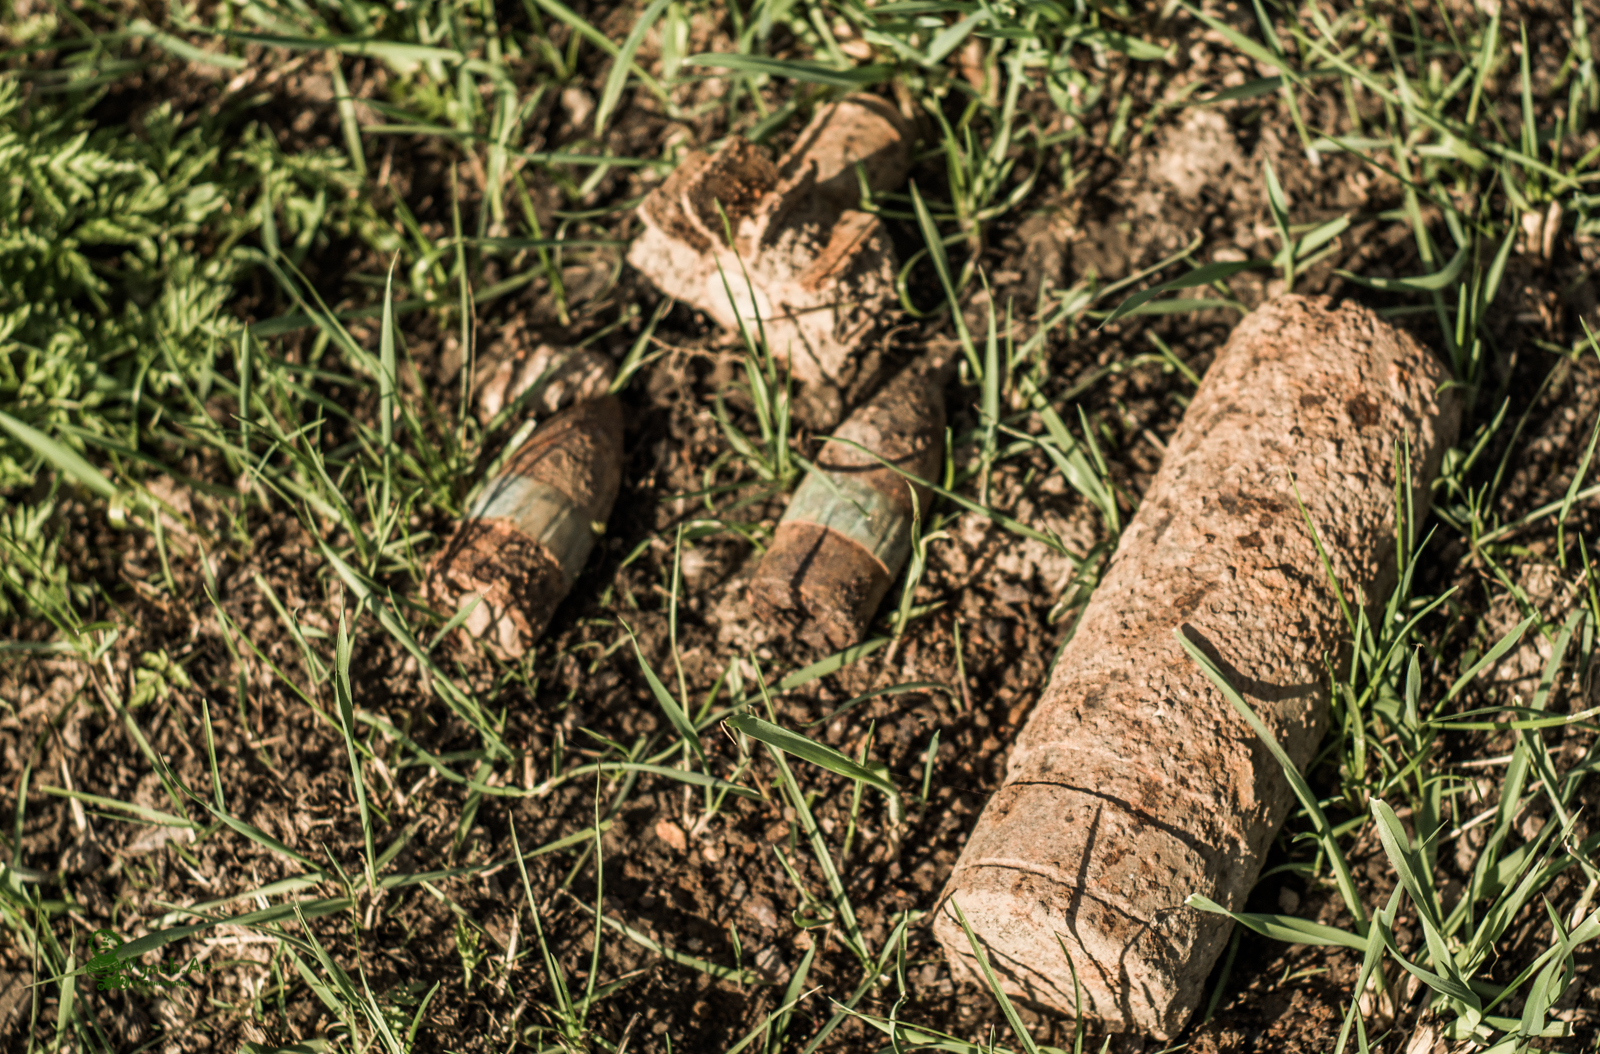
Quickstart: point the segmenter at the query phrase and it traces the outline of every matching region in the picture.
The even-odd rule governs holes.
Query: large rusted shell
[[[619,490],[623,460],[623,413],[619,402],[610,395],[571,406],[542,423],[485,489],[436,561],[427,581],[429,601],[450,611],[458,610],[474,596],[480,598],[463,628],[512,658],[520,655],[543,633],[555,609],[568,593],[594,542],[593,525],[607,521]]]
[[[812,646],[840,649],[860,640],[909,551],[913,510],[928,510],[929,490],[879,462],[879,457],[921,480],[933,480],[941,463],[945,417],[943,389],[949,375],[946,365],[923,361],[903,371],[843,423],[817,457],[816,468],[799,487],[750,585],[750,600],[759,618],[783,625]]]
[[[973,969],[970,946],[950,907],[959,904],[1008,992],[1067,1013],[1075,1009],[1072,963],[1083,991],[1083,1012],[1111,1031],[1138,1030],[1169,1039],[1187,1022],[1232,925],[1228,920],[1183,905],[1195,893],[1239,911],[1293,797],[1280,767],[1173,638],[1179,629],[1217,661],[1299,767],[1308,763],[1325,730],[1329,708],[1325,657],[1341,657],[1349,632],[1297,506],[1293,483],[1326,547],[1345,595],[1362,605],[1380,604],[1394,580],[1396,445],[1408,439],[1414,494],[1425,512],[1431,481],[1456,435],[1460,410],[1446,370],[1415,340],[1358,305],[1288,295],[1243,320],[1208,371],[1152,483],[1009,758],[1006,780],[981,814],[941,898],[934,927],[955,967]]]

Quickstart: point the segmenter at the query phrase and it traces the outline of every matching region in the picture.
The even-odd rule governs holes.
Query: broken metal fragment
[[[886,228],[875,215],[858,210],[862,175],[873,193],[897,187],[910,169],[912,130],[891,105],[873,95],[855,95],[835,102],[819,112],[791,150],[775,164],[761,147],[734,137],[713,155],[695,150],[639,207],[643,230],[628,252],[628,261],[668,295],[707,312],[721,325],[762,339],[800,382],[838,385],[848,381],[858,345],[883,324],[897,301],[894,285],[895,255]]]

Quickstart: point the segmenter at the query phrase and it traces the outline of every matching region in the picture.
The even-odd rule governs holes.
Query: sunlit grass
[[[1411,544],[1418,495],[1401,495],[1401,578],[1377,621],[1354,620],[1354,662],[1335,676],[1336,723],[1289,827],[1315,846],[1292,865],[1345,906],[1342,929],[1277,914],[1236,916],[1268,937],[1346,947],[1361,966],[1337,1046],[1373,1050],[1397,1021],[1397,992],[1414,976],[1446,1035],[1510,1053],[1564,1028],[1552,1008],[1574,978],[1577,947],[1600,936],[1592,842],[1576,840],[1577,794],[1594,754],[1555,757],[1540,733],[1591,719],[1553,708],[1573,687],[1600,625],[1587,542],[1575,526],[1594,443],[1560,502],[1532,510],[1505,505],[1509,393],[1495,390],[1493,314],[1527,216],[1592,220],[1596,151],[1585,129],[1600,100],[1581,7],[1574,7],[1558,80],[1539,88],[1524,31],[1493,15],[1428,31],[1391,10],[1256,7],[1248,30],[1179,2],[1159,25],[1126,9],[1024,4],[804,2],[717,6],[733,50],[711,55],[686,50],[699,5],[653,0],[617,40],[567,4],[427,0],[406,5],[255,0],[155,25],[108,11],[9,28],[18,74],[0,83],[0,162],[9,168],[0,435],[0,612],[30,629],[7,653],[72,656],[95,674],[94,702],[156,780],[159,806],[92,794],[24,764],[4,845],[0,918],[40,984],[29,991],[29,1049],[112,1049],[93,957],[130,963],[226,924],[272,942],[255,998],[208,1010],[292,1030],[290,1003],[322,1006],[331,1025],[300,1049],[419,1050],[431,1011],[487,984],[535,1007],[491,1037],[501,1049],[642,1050],[608,1003],[631,979],[603,977],[602,950],[615,940],[722,983],[772,990],[732,1048],[813,1052],[852,1019],[903,1049],[992,1050],[994,1036],[956,1036],[900,1017],[913,912],[896,915],[881,946],[868,938],[849,894],[863,839],[896,840],[929,798],[938,734],[911,781],[874,759],[870,732],[852,758],[786,712],[785,697],[892,650],[940,605],[917,602],[939,547],[969,512],[1061,555],[1076,569],[1051,618],[1079,611],[1135,506],[1083,398],[1108,376],[1154,366],[1192,385],[1195,371],[1152,329],[1070,387],[1052,369],[1051,350],[1100,329],[1133,334],[1149,319],[1244,305],[1229,282],[1254,270],[1296,289],[1345,248],[1357,216],[1306,223],[1271,165],[1257,175],[1262,220],[1277,237],[1272,258],[1203,264],[1203,240],[1129,275],[1087,276],[1028,305],[1000,301],[987,273],[993,225],[1034,205],[1053,154],[1064,194],[1079,184],[1072,151],[1089,143],[1116,155],[1167,108],[1253,99],[1286,117],[1309,164],[1347,153],[1391,185],[1419,264],[1411,275],[1341,274],[1424,331],[1449,360],[1476,414],[1435,489],[1433,541]],[[618,174],[669,171],[675,155],[627,156],[616,144],[633,107],[765,141],[845,91],[893,84],[931,130],[911,185],[864,204],[921,242],[899,273],[903,307],[951,336],[964,365],[955,396],[971,411],[919,521],[915,559],[867,643],[794,670],[766,669],[755,654],[717,655],[715,685],[690,685],[679,644],[685,554],[708,540],[766,541],[764,509],[797,481],[808,451],[791,416],[791,385],[757,328],[742,333],[737,386],[706,412],[727,446],[704,471],[694,518],[636,540],[624,567],[659,542],[660,598],[608,607],[584,668],[620,663],[643,679],[663,721],[629,744],[582,727],[529,754],[507,737],[507,699],[535,692],[548,652],[477,678],[445,656],[446,618],[414,597],[436,535],[520,421],[510,412],[482,427],[470,409],[478,312],[531,286],[566,327],[638,327],[615,385],[623,393],[669,353],[654,337],[670,311],[571,296],[563,271],[615,259],[629,199]],[[790,838],[770,849],[799,906],[787,923],[821,936],[782,977],[757,971],[737,944],[700,953],[605,906],[605,835],[641,787],[673,789],[690,826],[745,807],[787,809]],[[30,790],[65,800],[75,817],[169,832],[176,851],[216,838],[273,863],[284,877],[184,906],[134,905],[141,935],[103,953],[47,862],[22,850]],[[74,579],[65,504],[157,541],[163,574],[152,587],[218,625],[230,666],[208,685],[191,729],[210,778],[191,787],[150,742],[155,722],[187,720],[168,698],[195,679],[164,652],[142,652],[132,685],[98,677],[129,628],[100,581]],[[251,823],[218,763],[214,718],[246,731],[254,687],[248,667],[313,716],[349,789],[350,844],[295,848]],[[137,135],[91,117],[117,79],[155,63],[190,63],[225,75],[316,62],[333,85],[336,147],[291,149],[232,111],[146,114]],[[1518,532],[1554,533],[1558,565],[1584,577],[1588,600],[1560,619],[1525,602],[1522,622],[1453,668],[1430,619],[1460,599],[1419,592],[1445,537],[1458,538],[1499,590],[1514,594]],[[274,653],[222,603],[212,568],[251,557],[265,522],[282,521],[320,561],[318,623],[258,572],[248,581],[292,646]],[[1231,89],[1197,82],[1167,104],[1105,92],[1107,63],[1160,64],[1174,53],[1162,35],[1199,20],[1264,74]],[[420,988],[373,989],[374,925],[411,896],[452,913],[459,975]],[[447,751],[397,717],[357,705],[353,654],[359,642],[387,641],[414,665],[419,688],[466,730]],[[1434,875],[1469,820],[1451,746],[1487,732],[1509,737],[1470,878],[1448,898]],[[995,493],[999,473],[1032,458],[1095,514],[1099,543],[1087,553],[1012,513]],[[537,848],[469,844],[484,803],[540,802],[577,787],[594,798],[591,818]],[[451,862],[426,872],[399,866],[417,828],[393,817],[398,773],[450,786]],[[454,897],[455,884],[506,866],[518,876],[517,923],[504,947]],[[1551,648],[1534,697],[1481,707],[1484,672],[1531,634]],[[450,203],[422,216],[378,177],[424,146],[445,159]],[[457,390],[419,385],[407,337],[425,324],[454,335],[466,361]],[[598,91],[571,142],[530,148],[543,105],[584,84]],[[1488,980],[1513,922],[1548,912],[1549,938],[1517,978]],[[1376,838],[1398,885],[1382,904],[1364,899],[1346,855],[1361,837]],[[915,690],[965,700],[967,686],[896,680],[889,672],[835,711]],[[586,950],[563,955],[548,925],[554,912],[581,918]],[[328,276],[320,255],[354,243],[372,272]],[[634,623],[656,613],[667,620],[666,659],[653,662]],[[1580,900],[1547,909],[1542,898],[1572,868],[1585,876]],[[999,997],[1013,1050],[1039,1050],[1012,1005]],[[248,327],[231,310],[248,287],[272,310]],[[382,95],[352,94],[358,61],[386,78]],[[202,596],[178,598],[173,568],[201,568]],[[1394,922],[1402,910],[1418,919],[1423,943],[1401,947]],[[555,858],[565,882],[536,881],[529,860]],[[846,830],[826,833],[816,814],[843,802]],[[1043,98],[1063,119],[1047,134],[1029,97]],[[845,985],[820,988],[813,973],[823,956]],[[1548,809],[1544,830],[1525,840],[1518,819]],[[163,475],[193,497],[190,513],[173,508]],[[714,103],[692,101],[711,79],[727,89]]]

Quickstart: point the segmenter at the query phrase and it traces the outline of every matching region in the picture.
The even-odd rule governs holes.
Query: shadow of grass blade
[[[1278,762],[1300,803],[1311,821],[1319,843],[1333,868],[1339,890],[1351,915],[1363,926],[1367,921],[1367,915],[1350,870],[1349,864],[1317,797],[1273,734],[1232,686],[1225,675],[1178,627],[1173,630],[1175,639],[1251,729]]]

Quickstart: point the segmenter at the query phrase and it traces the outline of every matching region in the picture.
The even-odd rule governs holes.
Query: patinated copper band
[[[909,554],[911,543],[911,522],[889,498],[864,480],[849,474],[814,471],[808,473],[794,494],[780,523],[810,523],[830,529],[858,544],[875,558],[891,576],[897,573]]]
[[[501,476],[488,485],[469,510],[468,517],[474,519],[504,519],[518,531],[539,543],[554,557],[569,589],[582,569],[594,544],[593,529],[581,510],[568,495],[548,484],[510,473]]]

